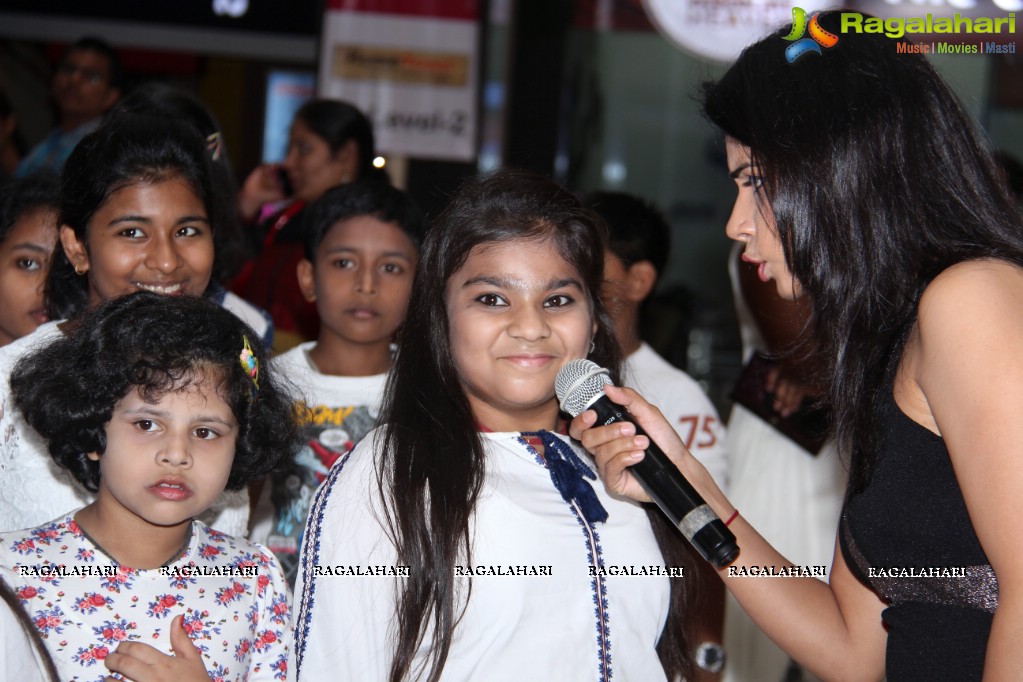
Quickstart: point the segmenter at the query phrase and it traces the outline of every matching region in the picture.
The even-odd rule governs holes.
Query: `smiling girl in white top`
[[[0,349],[0,532],[36,526],[63,512],[90,502],[93,497],[51,462],[40,437],[24,421],[9,399],[8,377],[16,360],[61,334],[59,320],[69,319],[109,298],[143,290],[169,295],[201,296],[208,291],[214,266],[214,234],[223,221],[222,210],[211,183],[210,161],[204,140],[195,129],[165,117],[121,115],[83,139],[66,163],[61,180],[60,240],[46,284],[45,299],[50,322],[39,327],[35,332]],[[243,490],[219,500],[207,520],[218,529],[233,535],[246,535],[249,501]],[[263,320],[250,305],[241,310],[238,299],[221,303],[253,327],[258,327]]]
[[[426,235],[379,427],[334,466],[312,503],[300,565],[293,674],[300,680],[520,680],[666,680],[688,670],[683,581],[663,574],[622,577],[623,567],[682,566],[687,556],[681,535],[637,505],[610,497],[595,480],[591,460],[565,436],[554,391],[555,376],[567,361],[588,356],[616,371],[621,353],[599,297],[606,233],[604,224],[555,183],[532,175],[506,172],[466,184]]]

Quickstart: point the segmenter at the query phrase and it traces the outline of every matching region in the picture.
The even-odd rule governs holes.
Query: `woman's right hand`
[[[579,441],[593,455],[602,480],[610,493],[649,503],[650,497],[627,468],[642,460],[652,438],[686,478],[709,479],[707,472],[688,451],[676,432],[656,407],[650,404],[632,389],[609,385],[604,388],[608,398],[625,408],[649,436],[637,435],[635,425],[625,421],[603,426],[594,426],[596,415],[592,410],[585,411],[571,421],[570,435]]]
[[[282,201],[287,197],[280,179],[280,172],[281,166],[277,164],[261,164],[250,173],[243,184],[238,197],[238,209],[240,218],[244,221],[249,222],[255,220],[261,207],[268,203]]]

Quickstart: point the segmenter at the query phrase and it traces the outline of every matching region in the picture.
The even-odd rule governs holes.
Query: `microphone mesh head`
[[[569,362],[562,367],[555,380],[555,390],[560,402],[561,409],[574,417],[586,410],[587,406],[598,396],[603,394],[603,386],[612,383],[607,370],[587,359],[577,359]]]

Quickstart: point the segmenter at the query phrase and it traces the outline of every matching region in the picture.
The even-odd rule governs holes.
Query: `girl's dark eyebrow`
[[[29,250],[41,253],[49,253],[49,250],[42,246],[38,244],[31,242],[25,242],[13,245],[12,250]]]
[[[549,282],[547,288],[550,289],[556,289],[568,286],[582,290],[583,287],[579,281],[573,278],[565,278],[567,279],[556,280]]]
[[[154,417],[160,419],[166,419],[170,416],[170,412],[158,408],[145,406],[133,409],[124,410],[123,415],[131,417]],[[234,425],[218,416],[201,414],[194,420],[200,422],[208,422],[219,423],[229,427]]]
[[[526,288],[521,281],[516,279],[485,275],[478,275],[467,280],[461,287],[466,288],[479,284],[484,284],[500,288]],[[582,287],[578,280],[571,278],[556,280],[550,280],[544,286],[545,289],[556,289],[568,286],[574,287],[581,290]]]
[[[753,166],[751,162],[744,162],[734,169],[735,170],[730,171],[729,176],[732,179],[736,179],[744,171],[752,168]]]
[[[334,255],[344,253],[359,253],[358,249],[346,246],[337,246],[327,250],[326,255]],[[378,255],[385,257],[396,257],[411,261],[412,259],[407,253],[399,251],[385,251]]]
[[[462,288],[467,288],[479,284],[484,284],[500,288],[511,288],[515,286],[512,280],[505,278],[487,275],[478,275],[467,280],[463,283]]]
[[[122,215],[109,222],[108,226],[113,226],[127,222],[136,222],[151,223],[152,221],[149,217],[138,215]]]
[[[152,224],[153,220],[151,217],[139,215],[122,215],[109,222],[107,226],[114,226],[126,222],[140,222],[148,224]],[[201,215],[196,215],[192,216],[184,216],[178,219],[175,224],[179,224],[193,222],[198,222],[209,223],[209,219]]]

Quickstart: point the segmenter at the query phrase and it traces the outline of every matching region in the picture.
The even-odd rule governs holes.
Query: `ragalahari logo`
[[[792,42],[784,51],[788,62],[792,63],[808,52],[822,53],[821,47],[832,48],[838,41],[838,36],[823,29],[818,22],[818,13],[813,13],[807,21],[807,13],[801,8],[795,6],[792,10],[792,27],[790,33],[782,39]],[[808,30],[810,37],[803,37]]]

